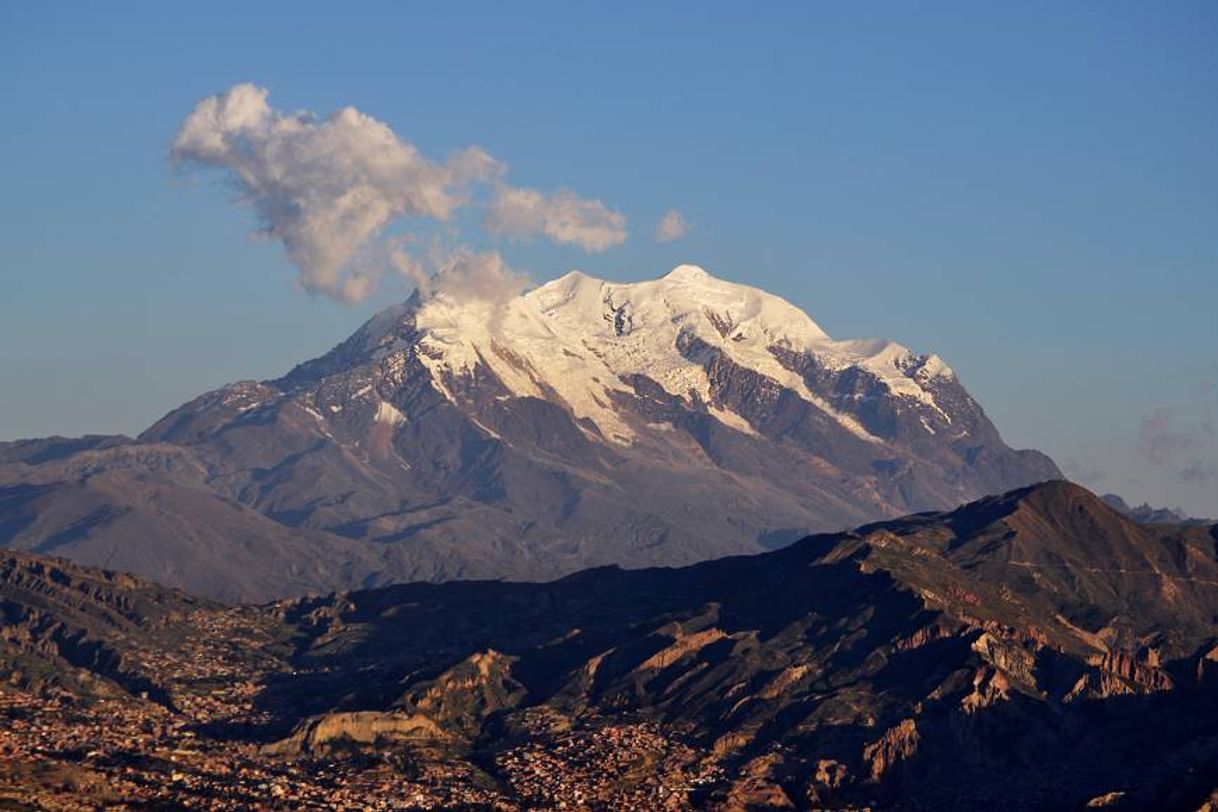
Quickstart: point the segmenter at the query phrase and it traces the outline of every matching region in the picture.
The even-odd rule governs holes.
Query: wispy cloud
[[[1168,465],[1176,461],[1180,455],[1188,452],[1193,446],[1192,440],[1187,434],[1174,430],[1171,424],[1171,409],[1167,407],[1160,407],[1148,415],[1143,416],[1139,435],[1138,450],[1143,458],[1155,465]]]
[[[182,123],[171,148],[171,161],[181,168],[213,168],[227,173],[240,203],[254,209],[262,220],[260,234],[282,241],[305,289],[343,301],[359,301],[369,294],[386,268],[383,258],[407,256],[401,245],[380,252],[369,246],[394,220],[448,222],[457,210],[475,203],[477,187],[493,189],[493,201],[485,223],[492,232],[524,237],[538,232],[554,241],[600,252],[625,240],[625,217],[595,200],[582,199],[567,189],[548,195],[536,190],[511,187],[505,181],[507,166],[476,145],[459,150],[442,160],[430,159],[385,124],[349,106],[322,120],[307,112],[285,112],[269,106],[267,89],[242,83],[199,102]],[[428,270],[419,265],[409,276],[414,278],[444,271],[440,266]],[[462,249],[470,257],[489,256]]]
[[[1160,407],[1142,418],[1137,452],[1149,463],[1169,470],[1182,481],[1198,486],[1205,486],[1218,481],[1218,450],[1215,446],[1215,428],[1212,421],[1204,420],[1194,429],[1181,429],[1175,425],[1171,407]]]
[[[1206,487],[1213,483],[1218,482],[1218,463],[1208,462],[1198,459],[1193,459],[1182,467],[1176,472],[1179,477],[1187,483],[1201,487]]]
[[[399,239],[388,242],[388,265],[407,279],[425,296],[441,291],[457,298],[470,299],[503,300],[516,295],[525,289],[530,281],[527,274],[510,267],[499,253],[493,251],[477,252],[465,246],[452,247],[436,241],[422,252],[423,258],[406,250],[406,241]]]
[[[589,252],[601,252],[626,240],[625,217],[621,214],[610,210],[599,200],[584,199],[565,189],[549,195],[535,189],[511,187],[500,183],[496,188],[486,219],[486,226],[492,233],[519,238],[543,234],[556,243],[576,245]]]
[[[654,235],[655,240],[661,242],[673,241],[682,237],[688,232],[688,224],[681,212],[675,209],[671,209],[662,216]]]

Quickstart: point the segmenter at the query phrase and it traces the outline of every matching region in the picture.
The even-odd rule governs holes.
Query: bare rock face
[[[620,285],[573,273],[506,302],[417,298],[379,313],[340,346],[275,380],[239,382],[202,395],[168,414],[134,440],[115,436],[0,444],[0,543],[141,572],[166,583],[227,600],[263,599],[408,581],[471,578],[544,579],[592,566],[680,565],[723,555],[775,549],[813,531],[836,530],[921,510],[946,509],[987,494],[1061,476],[1044,455],[1010,449],[946,363],[888,341],[834,341],[803,312],[777,297],[684,265],[659,280]]]
[[[1004,682],[1009,678],[1025,686],[1035,686],[1036,651],[1034,646],[1031,650],[1016,640],[1001,640],[988,631],[981,634],[973,644],[973,650],[994,666],[994,674],[1001,675]]]
[[[749,761],[742,766],[730,786],[725,801],[715,806],[723,812],[744,812],[761,809],[770,810],[795,810],[796,806],[788,795],[776,781],[774,771],[781,761],[774,756],[760,756]]]
[[[1089,800],[1086,804],[1087,808],[1107,808],[1120,805],[1125,797],[1126,793],[1118,790],[1105,793],[1097,796]]]
[[[847,765],[834,759],[819,759],[816,763],[813,778],[809,783],[806,793],[807,799],[810,805],[816,808],[825,803],[841,788],[848,785],[851,775]]]
[[[1089,662],[1097,667],[1100,676],[1096,690],[1097,695],[1101,697],[1137,692],[1170,691],[1174,686],[1170,675],[1158,667],[1158,654],[1153,650],[1141,658],[1127,651],[1107,651],[1092,657]]]
[[[975,672],[973,680],[973,691],[961,700],[961,705],[967,712],[975,713],[985,709],[999,702],[1010,700],[1011,681],[1002,670],[982,667]]]
[[[895,726],[886,731],[878,740],[866,746],[863,750],[862,757],[869,767],[871,779],[878,782],[884,778],[887,772],[900,762],[912,758],[917,752],[919,736],[916,724],[913,719],[904,719]]]
[[[1209,686],[1218,685],[1218,645],[1205,651],[1198,659],[1194,673],[1198,683]]]
[[[307,721],[289,738],[268,746],[264,749],[271,754],[290,754],[329,755],[340,749],[355,747],[386,748],[422,740],[442,741],[448,738],[447,734],[428,718],[407,713],[365,711],[328,714]]]
[[[435,679],[412,690],[399,701],[400,705],[411,710],[413,714],[431,720],[437,728],[473,740],[491,715],[517,708],[525,698],[527,692],[524,686],[511,675],[514,659],[493,650],[476,653],[446,671]]]

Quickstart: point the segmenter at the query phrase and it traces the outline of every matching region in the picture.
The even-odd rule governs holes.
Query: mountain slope
[[[1138,526],[1075,485],[1052,482],[981,500],[951,512],[913,516],[806,539],[779,551],[673,569],[595,569],[549,583],[468,582],[401,585],[218,613],[264,631],[244,655],[263,658],[239,677],[258,683],[253,707],[215,708],[196,746],[211,755],[193,766],[201,788],[231,780],[221,768],[229,748],[309,784],[321,764],[327,776],[408,785],[418,799],[441,785],[468,804],[500,804],[500,808],[550,808],[581,796],[592,808],[833,809],[1081,809],[1094,800],[1118,809],[1197,809],[1218,782],[1218,527]],[[204,685],[225,684],[203,673]]]
[[[380,709],[388,720],[427,719],[446,735],[494,752],[537,724],[641,718],[679,735],[739,779],[720,792],[799,808],[877,804],[882,808],[939,808],[988,803],[1001,808],[1075,808],[1110,792],[1123,793],[1125,808],[1171,808],[1166,801],[1218,765],[1214,666],[1218,627],[1218,528],[1135,526],[1079,487],[1059,482],[1029,488],[942,514],[914,517],[806,540],[774,554],[714,561],[679,570],[595,570],[551,584],[408,585],[284,605],[282,617],[302,630],[299,662],[328,676],[290,689],[344,710]],[[327,745],[314,720],[299,727],[289,746],[322,753]],[[360,690],[331,676],[333,667],[360,673]]]
[[[1142,524],[1179,524],[1206,525],[1215,524],[1214,520],[1190,516],[1177,508],[1153,507],[1147,502],[1132,508],[1120,495],[1109,493],[1101,497],[1105,502],[1121,513]]]
[[[839,529],[916,510],[949,508],[982,495],[1061,476],[1051,461],[1036,452],[1012,451],[944,362],[884,341],[834,341],[803,313],[778,297],[682,265],[661,279],[631,284],[608,283],[575,272],[506,302],[436,295],[385,309],[336,349],[274,381],[237,383],[201,396],[168,414],[132,443],[91,447],[16,445],[0,453],[0,543],[55,550],[93,562],[138,566],[140,556],[105,559],[139,535],[164,555],[147,574],[221,597],[262,598],[394,581],[469,578],[550,578],[588,566],[678,564],[783,545],[811,530]],[[208,565],[191,575],[206,544],[214,561],[241,560],[242,581],[226,588]],[[125,528],[106,516],[155,501],[157,519]],[[108,459],[125,471],[103,499],[86,484],[110,472]],[[53,484],[32,507],[28,484]],[[299,573],[287,563],[293,542],[300,553]],[[265,561],[252,538],[269,537]],[[26,518],[35,509],[48,519],[34,527]],[[154,460],[131,473],[131,457]],[[182,458],[175,469],[159,463],[160,457]]]
[[[48,457],[32,467],[21,462],[0,467],[0,535],[9,547],[45,554],[69,556],[79,563],[139,573],[167,584],[189,585],[195,592],[224,600],[324,591],[337,581],[368,586],[387,582],[375,552],[327,533],[285,526],[235,500],[227,499],[206,484],[206,465],[188,449],[168,444],[142,444],[125,441]]]
[[[96,570],[59,559],[6,550],[0,554],[0,668],[10,686],[39,693],[61,688],[84,694],[124,692],[139,693],[161,702],[165,694],[155,682],[156,676],[140,665],[141,653],[164,649],[172,640],[186,637],[191,631],[185,620],[191,613],[215,607],[191,597],[123,573]]]

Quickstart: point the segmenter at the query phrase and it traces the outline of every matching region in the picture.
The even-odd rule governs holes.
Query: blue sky
[[[170,4],[3,4],[0,14],[0,379],[0,438],[138,430],[187,397],[232,380],[273,376],[333,345],[378,307],[405,292],[391,286],[356,306],[302,292],[279,244],[248,237],[257,220],[213,176],[172,173],[166,156],[179,124],[199,99],[244,81],[266,87],[276,108],[329,113],[349,104],[384,122],[431,157],[477,144],[508,164],[513,182],[548,190],[566,186],[626,214],[630,237],[623,245],[596,255],[548,243],[480,240],[541,281],[574,268],[622,281],[655,276],[684,260],[782,295],[805,309],[835,338],[885,336],[947,359],[1012,444],[1044,449],[1085,485],[1206,515],[1218,514],[1218,28],[1218,4],[1097,2],[996,4],[639,4],[633,8],[571,4],[364,4],[338,12],[330,5],[213,3],[189,11]],[[656,244],[651,233],[668,208],[680,209],[693,227],[681,240]]]

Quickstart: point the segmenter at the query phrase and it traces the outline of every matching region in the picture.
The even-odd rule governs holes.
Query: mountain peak
[[[573,271],[492,308],[443,297],[425,304],[416,314],[423,360],[437,380],[469,378],[478,369],[491,372],[513,396],[547,399],[554,395],[580,420],[592,421],[603,438],[629,445],[639,432],[621,419],[613,403],[633,394],[633,381],[643,375],[669,395],[699,409],[709,406],[720,422],[750,434],[757,428],[745,417],[720,403],[705,367],[713,357],[758,376],[770,386],[791,392],[857,437],[872,443],[880,440],[844,409],[809,389],[805,369],[820,369],[826,374],[859,374],[877,382],[889,395],[918,402],[932,414],[946,418],[947,410],[935,401],[934,390],[953,373],[937,356],[921,356],[894,342],[882,340],[835,341],[802,310],[781,297],[754,287],[718,278],[695,264],[680,264],[660,278],[631,283],[610,282]],[[460,387],[441,385],[447,394]]]
[[[1009,449],[977,403],[939,360],[885,340],[834,340],[798,307],[774,294],[682,264],[663,276],[630,283],[600,279],[575,271],[511,298],[463,297],[452,291],[412,299],[376,315],[341,345],[276,380],[231,385],[186,403],[102,462],[79,455],[46,464],[120,473],[129,491],[121,495],[35,491],[0,514],[35,545],[110,503],[106,530],[79,543],[102,556],[111,537],[211,539],[146,510],[148,488],[164,488],[179,509],[219,538],[240,533],[269,540],[259,547],[271,586],[350,583],[344,578],[552,577],[590,564],[669,564],[772,547],[813,530],[834,530],[926,509],[947,509],[972,498],[1061,475],[1044,455]],[[282,572],[283,539],[313,532],[317,566]],[[180,482],[183,475],[205,478],[198,487]],[[29,515],[56,516],[34,527]]]
[[[682,264],[675,267],[661,278],[665,280],[675,282],[688,282],[712,278],[710,274],[700,266],[692,264]]]
[[[745,371],[767,387],[791,393],[850,434],[871,444],[882,444],[884,433],[865,426],[870,420],[858,413],[861,394],[817,393],[821,385],[807,376],[844,378],[848,387],[877,386],[866,398],[889,397],[927,411],[916,423],[926,435],[945,430],[958,437],[960,427],[950,427],[952,405],[937,402],[954,373],[935,355],[917,355],[899,343],[883,340],[834,340],[802,310],[781,297],[755,287],[715,277],[700,266],[686,263],[657,278],[627,284],[600,279],[575,270],[509,300],[467,299],[442,293],[425,299],[417,297],[377,314],[349,341],[323,359],[304,364],[283,380],[293,385],[349,367],[361,358],[375,362],[414,347],[440,393],[452,401],[467,383],[487,373],[502,387],[501,396],[555,401],[573,415],[590,438],[628,445],[637,440],[641,427],[624,418],[617,404],[634,396],[635,381],[645,378],[695,411],[708,411],[725,426],[750,434],[759,430],[754,421],[716,392],[711,369],[727,366]]]
[[[1101,498],[1080,485],[1061,478],[1055,478],[1032,484],[1000,494],[987,496],[953,510],[944,517],[936,515],[919,517],[917,521],[937,521],[943,517],[952,525],[972,531],[979,527],[1000,522],[1016,521],[1029,526],[1044,526],[1075,522],[1118,524],[1124,522],[1124,517]]]
[[[425,305],[417,315],[424,361],[438,380],[469,377],[479,368],[492,372],[513,396],[544,398],[556,394],[578,419],[592,421],[603,438],[629,445],[639,431],[622,420],[614,402],[633,393],[633,381],[640,375],[651,379],[669,395],[690,404],[710,404],[724,424],[752,433],[747,419],[717,405],[705,368],[705,350],[713,351],[810,401],[814,399],[798,372],[784,366],[775,353],[816,354],[845,367],[852,363],[837,350],[859,356],[857,346],[835,343],[805,313],[782,298],[750,286],[717,279],[696,265],[684,264],[658,279],[631,283],[609,282],[574,271],[509,301],[492,317],[483,309],[446,302]],[[865,434],[850,420],[836,415],[833,419],[860,435]],[[894,366],[889,371],[908,385],[907,374]]]

